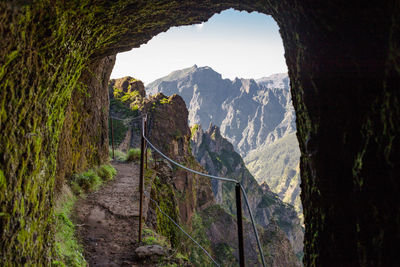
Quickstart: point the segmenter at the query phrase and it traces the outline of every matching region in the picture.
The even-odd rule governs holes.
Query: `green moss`
[[[115,168],[113,166],[109,165],[102,165],[97,169],[97,173],[102,180],[104,181],[108,181],[113,179],[117,172]]]
[[[199,127],[199,124],[195,124],[191,127],[190,131],[191,129],[191,139],[193,139],[194,134],[198,131]]]
[[[7,185],[6,184],[6,179],[4,175],[4,173],[0,168],[0,190],[4,189],[4,187],[5,189]]]
[[[167,104],[171,103],[171,99],[167,98],[163,98],[159,100],[160,104]]]
[[[170,216],[174,220],[179,223],[179,213],[177,205],[175,201],[175,196],[174,191],[171,185],[162,181],[157,175],[153,181],[151,194],[153,199],[154,199],[159,203],[161,210]],[[153,208],[156,212],[157,222],[157,232],[162,235],[167,237],[170,242],[172,247],[179,248],[180,244],[180,235],[179,231],[173,223],[164,215],[152,204]]]
[[[206,233],[206,226],[204,225],[202,217],[196,213],[192,217],[192,227],[191,236],[208,251],[211,251],[211,245],[210,241],[205,233]],[[186,240],[186,249],[188,252],[190,261],[196,266],[214,266],[212,262],[204,252],[203,250],[196,245],[190,240]]]

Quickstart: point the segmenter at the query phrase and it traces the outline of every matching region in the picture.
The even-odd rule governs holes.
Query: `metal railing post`
[[[110,117],[111,125],[111,130],[112,146],[112,158],[115,159],[114,146],[114,138],[113,131],[114,133],[113,128],[113,121],[112,117]]]
[[[241,193],[241,188],[239,183],[236,183],[235,189],[236,197],[237,218],[238,237],[239,249],[239,259],[240,267],[244,267],[245,266],[244,249],[243,225],[242,214]]]
[[[142,122],[141,141],[141,152],[140,167],[139,188],[140,197],[140,201],[139,206],[140,204],[139,211],[139,231],[138,240],[140,244],[142,240],[142,230],[143,210],[143,201],[144,181],[144,156],[145,150],[144,152],[145,146],[144,131],[144,127],[146,122],[146,118],[143,118]]]
[[[147,170],[148,166],[148,159],[147,146],[147,142],[145,142],[145,151],[144,149],[145,153],[144,151],[145,155],[145,167]],[[144,123],[144,131],[143,131],[147,137],[148,132],[147,129],[147,115]]]

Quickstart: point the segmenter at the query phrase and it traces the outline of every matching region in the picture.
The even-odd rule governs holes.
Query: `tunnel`
[[[125,0],[117,1],[94,0],[76,1],[29,1],[15,0],[0,3],[0,130],[0,193],[1,265],[48,265],[54,249],[53,245],[52,212],[57,185],[68,172],[103,162],[108,156],[108,143],[107,130],[96,129],[107,126],[107,115],[103,108],[108,106],[107,85],[116,54],[139,46],[170,27],[200,23],[207,20],[213,15],[229,8],[271,15],[279,25],[289,72],[292,97],[296,113],[297,136],[301,152],[300,168],[305,227],[304,266],[395,266],[400,260],[396,247],[400,237],[399,159],[400,155],[400,46],[400,1],[372,1],[236,0],[142,1]],[[78,161],[86,163],[77,167]]]

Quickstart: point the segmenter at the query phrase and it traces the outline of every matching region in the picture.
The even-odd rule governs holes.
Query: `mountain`
[[[189,111],[189,125],[199,124],[206,130],[211,123],[219,127],[222,136],[232,143],[235,150],[242,156],[247,167],[259,183],[266,182],[274,193],[278,193],[280,198],[295,206],[300,215],[302,210],[300,199],[299,175],[292,173],[297,172],[300,152],[296,136],[295,114],[290,93],[288,74],[276,74],[256,80],[252,79],[223,79],[221,75],[209,67],[199,67],[195,65],[189,68],[176,71],[147,85],[146,89],[148,93],[153,94],[161,92],[167,95],[178,94],[183,98]]]
[[[192,145],[192,152],[196,159],[210,174],[218,176],[231,178],[241,182],[248,196],[249,202],[254,214],[256,222],[264,228],[268,227],[272,223],[276,223],[279,229],[283,230],[292,245],[294,251],[297,255],[301,256],[303,249],[303,241],[304,235],[297,214],[291,205],[286,204],[280,200],[278,196],[274,193],[266,186],[259,185],[255,179],[250,173],[246,167],[243,160],[239,154],[235,152],[232,144],[226,139],[221,136],[219,127],[211,125],[205,133],[200,126],[196,125],[192,127],[191,141]],[[217,180],[212,180],[212,187],[216,202],[233,214],[236,214],[236,208],[234,190],[235,184],[224,182]],[[242,209],[246,211],[245,205]]]

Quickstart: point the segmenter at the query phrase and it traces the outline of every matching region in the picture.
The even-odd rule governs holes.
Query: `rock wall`
[[[57,166],[55,183],[56,189],[60,189],[65,179],[71,176],[72,174],[81,172],[91,167],[108,162],[109,155],[108,150],[108,111],[109,107],[108,88],[108,83],[111,72],[115,62],[115,56],[110,56],[91,64],[82,74],[80,80],[86,83],[81,87],[77,87],[73,92],[70,101],[66,110],[65,118],[61,132],[57,154]]]
[[[304,262],[306,266],[390,266],[400,261],[396,247],[400,234],[400,218],[392,214],[400,214],[399,197],[399,174],[400,128],[400,89],[400,56],[398,42],[400,34],[400,4],[396,0],[359,2],[283,0],[168,1],[95,1],[33,1],[14,0],[0,3],[1,24],[0,29],[0,133],[0,193],[1,265],[49,265],[53,245],[51,223],[57,150],[66,108],[83,69],[91,62],[143,44],[157,34],[173,26],[193,24],[207,20],[214,14],[228,8],[271,14],[278,23],[283,41],[290,79],[301,153],[302,198],[306,228]]]

